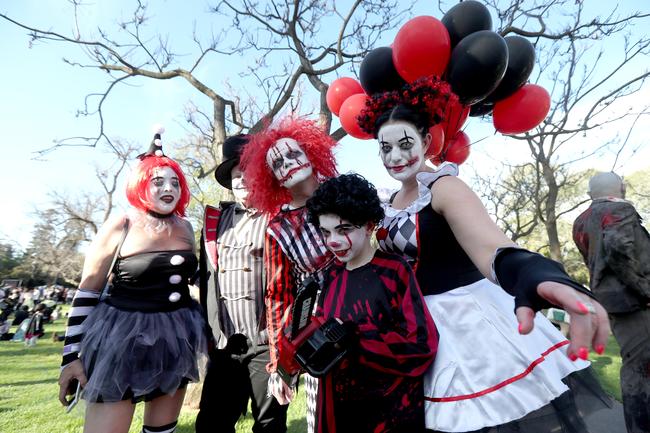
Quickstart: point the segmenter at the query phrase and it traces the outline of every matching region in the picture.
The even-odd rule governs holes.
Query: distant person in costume
[[[523,431],[534,433],[587,431],[574,403],[574,393],[578,391],[577,382],[592,381],[592,376],[574,374],[588,367],[587,358],[590,346],[602,354],[609,332],[607,317],[603,308],[586,289],[569,278],[560,264],[518,247],[503,234],[491,219],[477,196],[457,176],[457,166],[446,162],[434,169],[426,165],[425,153],[431,143],[430,127],[443,120],[448,104],[457,101],[448,84],[431,76],[407,85],[400,91],[374,95],[358,118],[361,127],[377,138],[380,158],[389,175],[401,183],[401,187],[391,198],[385,209],[386,214],[377,233],[380,249],[401,254],[413,265],[428,308],[440,334],[437,357],[425,378],[426,428],[446,432],[490,432]],[[570,343],[537,310],[557,304],[572,314]]]
[[[45,320],[43,311],[45,310],[45,304],[39,303],[34,309],[33,313],[29,320],[29,323],[25,335],[25,346],[35,346],[38,339],[44,335],[44,324]]]
[[[619,344],[622,362],[620,380],[627,431],[631,433],[650,432],[650,237],[632,203],[625,199],[625,184],[622,178],[613,172],[595,174],[589,181],[589,194],[592,200],[591,206],[574,221],[573,238],[589,270],[591,287],[596,297],[603,305],[609,314],[614,335]]]
[[[321,182],[337,174],[332,150],[336,143],[316,122],[290,116],[254,135],[242,154],[242,164],[249,193],[247,200],[251,206],[272,215],[267,229],[265,243],[265,269],[267,281],[266,305],[270,360],[267,368],[270,374],[269,390],[281,404],[288,404],[293,397],[294,390],[280,378],[277,371],[280,339],[284,338],[283,329],[298,286],[308,276],[313,275],[322,280],[322,271],[333,259],[332,253],[327,250],[320,231],[307,220],[306,203]],[[307,376],[306,382],[308,422],[308,430],[313,433],[317,381]]]
[[[424,432],[423,376],[435,355],[437,347],[437,331],[425,305],[413,271],[404,258],[375,249],[370,242],[376,226],[385,215],[374,187],[359,175],[347,174],[325,181],[307,202],[310,220],[320,228],[328,248],[339,260],[327,270],[316,315],[325,318],[336,318],[355,333],[348,354],[319,383],[318,432],[341,433]]]
[[[81,280],[70,310],[64,345],[59,398],[63,405],[69,404],[65,395],[76,392],[74,382],[78,381],[83,389],[82,394],[87,403],[84,431],[120,433],[129,431],[136,403],[145,400],[143,433],[174,432],[188,382],[200,380],[197,358],[207,352],[204,322],[198,305],[189,295],[188,280],[196,272],[197,262],[194,250],[194,236],[191,224],[183,218],[190,196],[186,180],[178,164],[163,154],[159,129],[147,153],[139,156],[140,160],[129,177],[126,194],[132,207],[127,214],[110,219],[104,224],[88,249]],[[100,300],[100,293],[112,271],[112,288],[108,297]]]
[[[212,333],[214,348],[210,354],[211,359],[203,386],[199,413],[196,420],[196,432],[234,432],[237,421],[247,410],[250,398],[254,423],[252,430],[257,433],[286,433],[287,405],[281,405],[268,391],[269,374],[265,369],[270,360],[266,324],[265,302],[266,286],[263,264],[265,234],[268,223],[268,215],[246,205],[247,187],[240,168],[240,154],[249,140],[249,136],[237,135],[227,139],[222,146],[223,158],[214,175],[220,185],[232,191],[236,202],[221,202],[218,207],[206,206],[200,253],[200,296]]]

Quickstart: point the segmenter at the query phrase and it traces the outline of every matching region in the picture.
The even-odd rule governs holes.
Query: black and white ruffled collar
[[[444,162],[432,172],[427,171],[418,173],[416,177],[418,184],[418,198],[412,202],[405,209],[394,209],[390,203],[384,204],[385,213],[387,217],[393,217],[401,213],[412,214],[416,213],[425,208],[426,206],[431,204],[432,197],[430,187],[435,181],[441,177],[448,176],[457,176],[459,172],[458,165],[450,162]]]

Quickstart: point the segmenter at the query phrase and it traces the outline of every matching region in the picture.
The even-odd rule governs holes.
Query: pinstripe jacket
[[[234,334],[242,334],[248,337],[253,345],[266,344],[268,341],[266,331],[266,318],[264,310],[265,280],[263,260],[264,235],[269,219],[262,213],[246,209],[232,202],[222,202],[218,208],[207,206],[205,210],[204,223],[201,240],[199,269],[200,281],[200,299],[217,348],[225,348],[228,338]]]

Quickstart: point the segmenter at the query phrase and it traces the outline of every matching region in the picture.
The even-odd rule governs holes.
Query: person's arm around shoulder
[[[73,308],[75,308],[75,300],[84,296],[84,291],[90,295],[86,298],[98,298],[99,293],[106,283],[106,279],[114,254],[120,239],[126,218],[123,214],[122,216],[111,218],[104,223],[91,243],[88,249],[84,263],[80,284],[73,301]],[[64,362],[59,379],[59,399],[63,406],[67,405],[66,396],[70,391],[70,384],[77,380],[82,387],[88,382],[81,362],[77,357],[75,360],[78,342],[73,342],[69,332],[70,328],[82,326],[70,322],[79,316],[74,316],[71,311],[66,332],[66,342],[64,342],[64,353],[66,353],[66,345],[72,349],[64,357]],[[67,362],[65,357],[73,355],[73,361]],[[82,335],[81,330],[74,335]],[[85,321],[85,315],[81,321]]]

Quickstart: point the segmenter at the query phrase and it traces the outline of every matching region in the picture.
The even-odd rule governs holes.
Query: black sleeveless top
[[[386,205],[386,214],[377,233],[380,248],[385,251],[404,255],[414,268],[421,291],[424,296],[443,293],[470,284],[485,278],[459,244],[444,217],[433,210],[431,206],[431,186],[440,177],[457,174],[457,168],[451,164],[442,166],[434,173],[425,172],[418,174],[419,198],[402,211]]]
[[[113,269],[112,288],[106,302],[120,309],[149,312],[164,311],[171,311],[187,306],[192,302],[189,294],[188,281],[195,273],[199,262],[192,250],[171,250],[146,252],[118,258]]]

